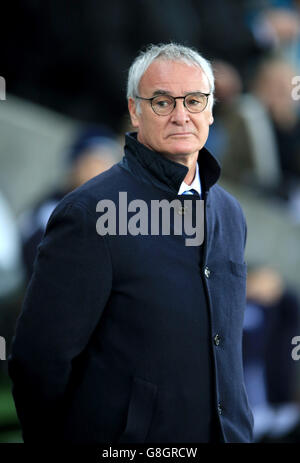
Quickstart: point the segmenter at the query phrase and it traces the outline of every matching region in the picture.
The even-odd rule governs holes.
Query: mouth
[[[185,137],[193,135],[193,133],[191,132],[184,132],[180,133],[173,133],[168,136],[175,137]]]

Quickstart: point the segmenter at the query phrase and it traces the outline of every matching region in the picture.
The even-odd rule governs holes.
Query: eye
[[[205,108],[207,103],[207,99],[205,95],[200,93],[195,93],[197,94],[191,94],[186,97],[186,105],[191,112],[200,112]]]
[[[173,105],[173,99],[167,96],[159,96],[153,99],[153,105],[154,105],[160,108],[167,108]]]
[[[193,105],[197,105],[201,103],[202,102],[196,99],[190,99],[189,101],[188,99],[188,104]]]
[[[191,106],[194,106],[203,105],[203,104],[205,101],[205,97],[202,95],[191,95],[186,99],[186,103]]]

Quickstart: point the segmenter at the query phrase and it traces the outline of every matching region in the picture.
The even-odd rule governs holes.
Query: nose
[[[190,118],[189,112],[184,105],[184,100],[182,99],[176,99],[176,104],[174,109],[172,113],[171,114],[171,121],[179,125],[189,122]]]

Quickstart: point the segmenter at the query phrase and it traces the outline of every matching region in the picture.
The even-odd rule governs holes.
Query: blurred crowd
[[[101,2],[94,0],[79,0],[72,6],[69,2],[20,0],[7,7],[6,21],[0,33],[4,46],[0,74],[5,76],[10,93],[65,114],[83,125],[67,150],[65,180],[46,195],[38,198],[16,218],[0,189],[0,335],[5,336],[9,346],[25,288],[32,273],[36,251],[49,217],[59,200],[67,193],[120,160],[123,150],[118,135],[129,129],[125,94],[127,70],[138,50],[150,43],[174,41],[195,47],[213,63],[216,81],[215,120],[206,145],[218,159],[222,167],[222,177],[242,187],[247,186],[266,198],[285,207],[294,223],[300,225],[300,77],[298,87],[294,76],[300,76],[300,0],[292,0],[211,0],[207,3],[203,0],[137,0]],[[243,347],[246,386],[255,419],[255,440],[260,441],[300,441],[300,426],[299,397],[296,364],[291,357],[291,341],[299,325],[298,289],[289,287],[280,274],[267,265],[249,265]],[[18,3],[19,14],[14,13]]]

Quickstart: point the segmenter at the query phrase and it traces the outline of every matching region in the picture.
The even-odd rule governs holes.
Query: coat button
[[[204,270],[205,277],[208,278],[210,277],[210,271],[208,267],[206,266]]]
[[[183,207],[179,207],[178,212],[179,215],[184,215],[186,213],[187,209],[187,207],[181,206]]]
[[[222,403],[218,402],[218,411],[219,415],[222,415],[222,410],[223,412],[222,408],[221,404]]]
[[[214,343],[217,347],[220,343],[220,338],[219,334],[216,334],[214,337]]]

